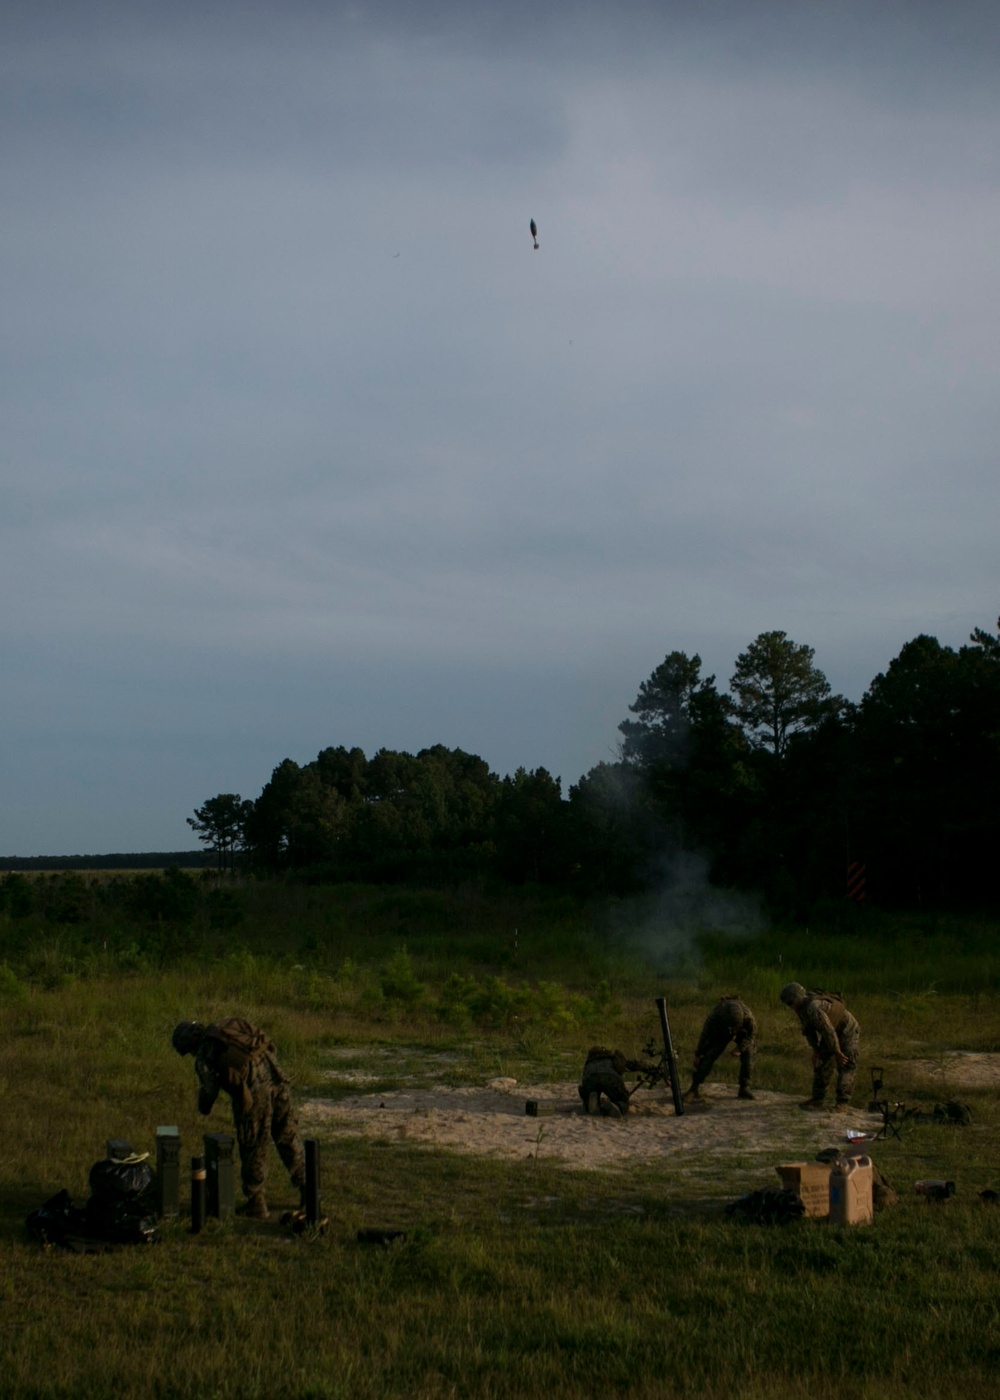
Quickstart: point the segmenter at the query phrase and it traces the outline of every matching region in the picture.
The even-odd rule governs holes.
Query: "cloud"
[[[2,241],[0,589],[11,600],[0,633],[10,657],[6,731],[61,743],[74,724],[72,696],[96,724],[113,712],[122,752],[103,751],[99,820],[110,844],[183,845],[168,733],[193,753],[226,752],[236,772],[266,770],[287,753],[307,761],[325,743],[462,743],[498,767],[543,764],[571,781],[607,754],[637,686],[668,649],[698,650],[722,678],[757,631],[778,627],[813,647],[836,688],[856,697],[910,636],[931,629],[952,645],[996,614],[996,430],[997,22],[993,7],[848,4],[558,6],[356,5],[224,6],[31,6],[14,2],[0,20],[0,124],[10,184]],[[113,778],[139,763],[148,776],[147,823],[115,828]],[[101,785],[94,760],[65,766],[63,797],[52,796],[53,831]],[[31,776],[19,766],[0,846],[18,847]],[[542,248],[532,251],[528,218],[538,219]]]

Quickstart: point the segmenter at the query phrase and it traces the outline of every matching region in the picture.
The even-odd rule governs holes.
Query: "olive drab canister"
[[[204,1134],[206,1173],[206,1213],[221,1220],[231,1219],[235,1213],[234,1142],[232,1135],[224,1133]]]
[[[158,1209],[159,1216],[164,1219],[175,1218],[179,1213],[180,1142],[179,1131],[176,1126],[161,1126],[156,1129],[156,1162]]]

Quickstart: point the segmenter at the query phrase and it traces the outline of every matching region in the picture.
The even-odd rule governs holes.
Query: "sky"
[[[585,3],[285,0],[280,4],[7,0],[0,9],[0,656],[0,855],[191,849],[185,817],[216,792],[256,797],[284,757],[306,764],[327,746],[417,750],[438,743],[480,754],[498,774],[544,766],[568,786],[617,752],[618,728],[643,681],[671,650],[696,653],[725,690],[739,654],[760,632],[777,629],[809,647],[835,690],[856,701],[908,640],[925,632],[956,648],[1000,614],[1000,287],[1000,8],[986,0],[796,0]]]

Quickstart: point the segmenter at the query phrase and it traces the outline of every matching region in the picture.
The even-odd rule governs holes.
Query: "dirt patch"
[[[957,1052],[948,1052],[937,1060],[917,1060],[910,1063],[915,1073],[930,1082],[940,1094],[951,1088],[1000,1088],[1000,1054],[981,1052]]]
[[[881,1120],[861,1110],[845,1115],[801,1112],[792,1096],[761,1090],[750,1103],[736,1099],[734,1085],[704,1085],[704,1108],[676,1117],[670,1096],[639,1093],[624,1120],[584,1114],[575,1083],[521,1084],[506,1078],[485,1086],[407,1088],[330,1100],[315,1098],[303,1103],[299,1117],[305,1130],[365,1135],[510,1160],[545,1159],[575,1170],[613,1170],[668,1159],[678,1170],[710,1179],[725,1174],[727,1181],[773,1173],[776,1163],[809,1160],[822,1148],[844,1142],[847,1129],[873,1131]],[[529,1098],[555,1105],[555,1111],[532,1118],[524,1108]]]

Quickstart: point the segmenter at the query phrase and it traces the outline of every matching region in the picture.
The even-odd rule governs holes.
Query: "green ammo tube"
[[[180,1144],[179,1131],[176,1126],[159,1126],[156,1131],[157,1189],[158,1195],[158,1213],[161,1218],[176,1218],[179,1213],[179,1200]]]
[[[204,1141],[207,1177],[206,1182],[206,1213],[221,1220],[233,1218],[235,1210],[234,1177],[234,1163],[233,1158],[234,1140],[231,1135],[223,1133],[204,1134]]]

